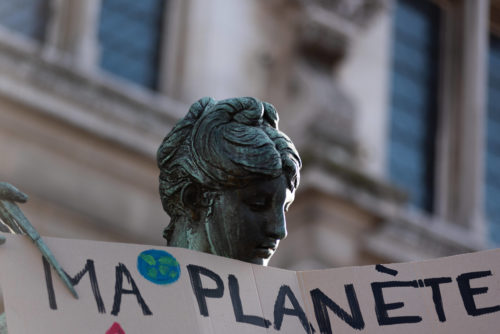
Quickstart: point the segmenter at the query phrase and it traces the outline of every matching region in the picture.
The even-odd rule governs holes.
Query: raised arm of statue
[[[35,244],[63,281],[75,298],[79,298],[77,294],[68,278],[50,250],[41,238],[36,230],[27,219],[16,204],[16,202],[25,203],[29,197],[10,184],[5,182],[0,182],[0,232],[19,234],[26,234]],[[0,314],[0,334],[7,334],[5,318],[5,314]],[[5,238],[0,235],[0,244],[5,243]]]
[[[28,196],[20,191],[16,188],[8,183],[4,182],[0,182],[0,201],[18,202],[22,203],[27,202]],[[22,231],[18,225],[10,226],[10,223],[4,221],[4,216],[3,212],[0,212],[0,231],[5,232],[18,233],[22,233]],[[6,320],[4,312],[0,316],[0,334],[7,334]],[[0,235],[0,245],[5,242],[5,238]]]
[[[75,298],[79,298],[69,279],[56,259],[35,228],[31,224],[16,204],[15,201],[19,199],[22,201],[27,201],[27,195],[26,195],[13,186],[4,182],[0,182],[0,193],[3,197],[0,200],[0,221],[1,231],[5,232],[9,232],[17,234],[26,234],[34,243],[42,254],[52,267]]]

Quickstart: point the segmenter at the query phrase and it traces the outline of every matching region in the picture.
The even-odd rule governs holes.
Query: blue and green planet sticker
[[[165,251],[161,250],[150,249],[139,254],[137,262],[138,270],[143,277],[156,284],[163,285],[174,283],[180,276],[180,266],[176,259],[172,255]]]

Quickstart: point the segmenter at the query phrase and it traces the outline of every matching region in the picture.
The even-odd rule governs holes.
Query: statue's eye
[[[268,206],[268,201],[265,200],[265,198],[260,198],[256,199],[251,199],[247,201],[246,202],[246,203],[251,210],[254,211],[263,211],[267,209],[269,205]]]

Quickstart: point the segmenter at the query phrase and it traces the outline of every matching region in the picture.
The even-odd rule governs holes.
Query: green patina
[[[164,210],[171,216],[170,224],[163,230],[169,246],[181,247],[260,264],[266,264],[269,256],[256,257],[254,253],[263,244],[275,244],[286,235],[283,207],[288,198],[283,196],[268,201],[269,205],[259,210],[252,203],[251,193],[257,198],[260,192],[265,191],[267,183],[272,183],[278,193],[283,194],[287,191],[292,195],[298,185],[301,161],[293,144],[288,137],[278,129],[278,114],[271,104],[249,97],[243,97],[219,101],[209,98],[203,98],[193,104],[184,118],[168,133],[158,150],[157,160],[160,171],[160,194]],[[275,181],[282,176],[284,181]]]

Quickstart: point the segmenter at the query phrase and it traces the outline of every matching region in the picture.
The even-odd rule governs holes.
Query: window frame
[[[44,41],[38,41],[22,36],[14,36],[10,39],[21,41],[25,44],[39,48],[44,58],[60,62],[70,66],[80,73],[85,73],[90,77],[119,87],[126,85],[128,89],[151,92],[174,97],[179,94],[178,89],[178,83],[181,72],[182,59],[184,54],[185,44],[182,37],[186,29],[185,18],[187,14],[188,2],[180,0],[165,0],[163,25],[160,32],[161,38],[159,47],[158,82],[156,89],[152,90],[128,80],[109,73],[100,67],[98,29],[100,10],[102,0],[71,1],[61,0],[49,0],[49,13],[46,24],[46,33]],[[0,27],[0,33],[7,28]]]
[[[473,237],[483,241],[487,240],[483,207],[484,199],[483,190],[484,176],[484,142],[486,111],[487,65],[484,61],[488,47],[488,25],[489,1],[473,1],[461,0],[447,3],[445,7],[445,22],[443,34],[445,48],[441,60],[443,64],[440,108],[441,119],[438,124],[439,138],[437,142],[438,160],[436,166],[436,214],[442,218],[455,223],[470,231]]]
[[[429,145],[432,156],[429,162],[434,165],[430,167],[432,168],[422,167],[422,172],[429,172],[433,178],[426,185],[424,190],[429,198],[428,208],[424,208],[413,204],[411,208],[417,210],[427,215],[433,214],[435,210],[435,181],[436,175],[435,164],[437,156],[436,145]],[[430,96],[430,100],[433,104],[436,113],[435,122],[433,126],[432,134],[435,140],[437,137],[437,125],[440,112],[439,98],[439,94],[441,78],[440,74],[441,68],[441,59],[438,59],[435,65],[438,72],[436,75],[436,79],[438,91],[434,96]],[[393,16],[392,20],[391,39],[392,45],[390,66],[391,76],[391,80],[394,80],[395,63],[395,51],[396,33],[394,25],[397,19]],[[389,88],[389,98],[388,107],[388,119],[392,122],[394,103],[394,83],[392,83]],[[391,161],[391,149],[388,147],[386,155],[386,170],[389,180],[396,183],[392,177],[390,159]],[[394,129],[391,124],[388,124],[389,132],[387,136],[387,147],[391,146],[392,135],[391,134]],[[438,36],[437,41],[439,47],[441,44],[442,36]],[[393,4],[393,13],[396,13],[395,6],[397,5],[394,3],[401,0],[395,0]],[[438,23],[440,35],[442,31],[442,22]],[[437,51],[438,57],[442,57],[440,47]],[[442,14],[440,13],[439,21],[442,21]],[[422,115],[425,117],[430,115]],[[432,0],[428,2],[433,2]]]
[[[483,208],[484,142],[486,106],[487,65],[484,61],[488,46],[489,8],[490,0],[480,1],[456,0],[431,0],[442,8],[441,30],[439,34],[441,48],[439,53],[438,74],[438,99],[434,166],[433,213],[427,213],[416,207],[417,212],[435,224],[450,222],[468,231],[473,240],[485,244],[487,231]],[[391,2],[393,8],[396,0]]]
[[[490,35],[494,35],[495,37],[500,39],[500,1],[491,1],[490,21],[488,37],[488,41],[490,41]],[[485,224],[485,228],[488,233],[490,230],[490,223],[487,212],[486,203],[484,203],[483,208]],[[486,183],[487,179],[485,174],[483,181],[483,193],[485,197],[484,200],[487,200],[486,196],[487,194],[486,187]],[[487,128],[485,128],[485,132],[484,141],[485,147],[484,149],[486,155],[487,153]],[[485,98],[487,102],[489,95],[489,87],[486,87],[486,91]],[[485,104],[485,119],[488,120],[488,108]],[[485,156],[484,161],[484,171],[486,174],[487,166],[487,160]],[[489,44],[488,46],[487,52],[490,53]],[[493,244],[494,247],[498,247],[498,244]],[[487,63],[489,64],[489,60]],[[492,242],[491,240],[488,241]]]

